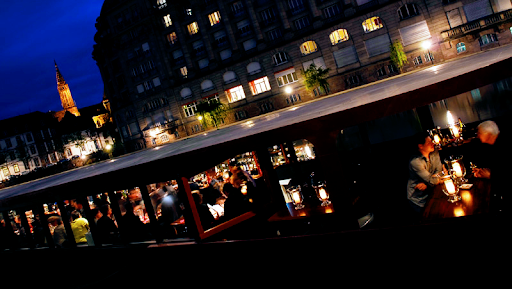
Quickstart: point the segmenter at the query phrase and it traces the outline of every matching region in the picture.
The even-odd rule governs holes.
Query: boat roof
[[[428,104],[496,81],[512,75],[509,68],[512,63],[512,50],[509,45],[495,49],[437,64],[422,70],[403,74],[307,102],[299,104],[253,118],[160,146],[125,155],[115,159],[97,163],[0,190],[0,209],[22,202],[23,198],[39,196],[44,193],[46,197],[53,195],[61,195],[71,191],[91,195],[171,179],[177,176],[189,177],[237,154],[252,150],[262,145],[270,146],[282,142],[304,138],[313,133],[328,132]]]

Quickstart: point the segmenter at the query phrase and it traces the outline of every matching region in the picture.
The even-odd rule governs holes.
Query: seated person
[[[440,174],[443,170],[443,168],[438,151],[437,151],[429,135],[425,133],[414,135],[414,142],[417,151],[411,159],[409,163],[409,177],[407,185],[407,198],[409,203],[416,213],[420,214],[426,203],[429,191],[428,188],[436,185],[441,182]]]
[[[226,218],[230,219],[240,215],[246,212],[251,210],[251,204],[248,197],[254,193],[254,187],[250,181],[247,178],[243,171],[239,170],[232,175],[230,179],[230,183],[226,183],[223,188],[224,194],[228,196],[224,204],[225,213]],[[245,184],[247,191],[245,194],[241,191]]]
[[[480,139],[481,143],[489,145],[486,153],[489,160],[488,168],[474,168],[473,171],[474,177],[481,178],[491,179],[491,191],[492,195],[491,202],[491,210],[497,212],[503,212],[510,207],[510,198],[507,193],[509,192],[509,181],[508,179],[512,173],[510,162],[511,157],[508,151],[509,139],[504,138],[508,135],[501,133],[497,125],[494,121],[485,121],[478,125],[477,137]]]
[[[196,191],[192,191],[192,194],[198,214],[203,228],[203,230],[207,230],[212,227],[213,224],[215,220],[208,207],[206,204],[203,204],[202,195],[198,190],[194,190]]]
[[[98,219],[97,224],[97,230],[100,241],[103,244],[111,244],[115,242],[118,234],[118,229],[114,221],[109,216],[112,215],[112,211],[109,205],[107,204],[101,206],[99,210],[102,214],[101,218]]]

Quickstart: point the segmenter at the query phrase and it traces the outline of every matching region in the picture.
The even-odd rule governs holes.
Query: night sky
[[[59,95],[57,89],[54,61],[56,61],[62,74],[69,86],[74,100],[79,108],[95,104],[101,102],[103,94],[103,84],[99,70],[92,56],[94,40],[96,18],[99,17],[103,0],[72,1],[68,0],[42,0],[14,1],[0,0],[0,79],[2,86],[0,94],[0,120],[36,111],[46,112],[50,110],[55,111],[62,110]]]

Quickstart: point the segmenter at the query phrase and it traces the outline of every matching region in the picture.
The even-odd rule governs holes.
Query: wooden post
[[[27,242],[29,247],[33,249],[35,247],[35,243],[31,232],[30,231],[30,226],[26,217],[26,209],[21,209],[19,215],[20,215],[21,223],[25,230],[25,239]]]
[[[53,237],[51,233],[50,229],[48,225],[48,219],[45,213],[44,212],[44,207],[45,206],[41,205],[42,206],[34,211],[34,215],[39,214],[40,218],[41,225],[43,228],[46,240],[47,243],[49,248],[55,248],[55,245],[53,241]]]
[[[146,211],[150,220],[150,223],[151,231],[155,237],[155,239],[157,243],[161,243],[163,240],[162,235],[159,229],[157,217],[156,219],[156,213],[154,210],[148,190],[146,185],[141,185],[143,186],[139,186],[139,187]]]
[[[187,231],[191,237],[199,241],[200,239],[200,233],[204,233],[202,226],[200,222],[198,213],[194,203],[191,195],[191,191],[190,187],[188,183],[188,179],[183,177],[178,177],[177,181],[178,183],[178,197],[180,201],[184,204],[185,208],[183,212],[187,229]],[[192,210],[192,204],[194,205]]]
[[[272,209],[270,210],[274,211],[282,205],[283,207],[285,204],[283,195],[281,192],[281,188],[279,184],[279,180],[271,162],[271,157],[266,146],[258,148],[254,153],[257,162],[261,171],[265,186],[264,188],[258,188],[259,193],[268,193],[264,197],[269,198],[266,200],[261,200],[260,204],[270,203]]]
[[[62,220],[66,231],[67,239],[68,243],[70,247],[76,247],[76,243],[72,229],[70,223],[70,217],[67,211],[63,201],[57,201],[57,205],[60,211]]]

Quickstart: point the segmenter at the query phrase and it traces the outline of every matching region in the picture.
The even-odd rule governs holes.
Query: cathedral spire
[[[71,95],[71,93],[69,87],[61,73],[59,69],[55,60],[54,61],[56,72],[56,78],[58,91],[60,96],[61,102],[63,108],[63,112],[64,114],[67,110],[71,113],[76,116],[80,116],[80,114],[77,108]]]

